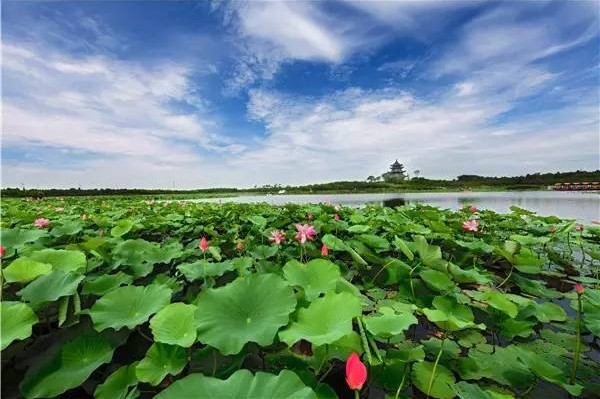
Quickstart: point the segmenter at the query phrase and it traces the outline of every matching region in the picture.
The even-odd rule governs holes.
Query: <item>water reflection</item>
[[[383,206],[392,208],[406,205],[406,200],[403,198],[395,198],[391,199],[388,199],[383,201]]]

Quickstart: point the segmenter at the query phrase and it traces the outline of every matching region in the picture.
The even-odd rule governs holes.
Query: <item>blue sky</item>
[[[460,174],[511,175],[546,171],[600,168],[599,76],[599,12],[597,1],[526,1],[520,2],[464,1],[193,2],[171,1],[136,2],[114,1],[32,2],[2,1],[2,186],[53,187],[244,187],[266,184],[296,184],[361,179],[384,172],[397,157],[411,171],[420,170],[423,177],[452,178]]]

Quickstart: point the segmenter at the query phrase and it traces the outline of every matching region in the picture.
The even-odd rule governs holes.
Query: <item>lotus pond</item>
[[[600,392],[599,340],[600,332],[600,228],[551,217],[541,217],[519,207],[506,214],[466,207],[455,212],[417,204],[391,209],[372,205],[361,209],[323,205],[300,205],[164,203],[103,199],[6,200],[2,205],[2,292],[1,315],[2,397],[131,399],[136,398],[438,398],[593,398]],[[346,375],[364,363],[367,375]]]

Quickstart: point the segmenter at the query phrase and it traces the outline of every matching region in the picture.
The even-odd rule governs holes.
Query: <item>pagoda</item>
[[[394,163],[390,167],[390,171],[382,175],[382,176],[386,182],[399,182],[404,181],[407,177],[403,164],[399,163],[397,158]]]

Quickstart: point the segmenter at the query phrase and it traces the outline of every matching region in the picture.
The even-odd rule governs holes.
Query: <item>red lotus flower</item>
[[[334,219],[337,221],[341,220],[340,219],[340,215],[337,213],[334,214]]]
[[[348,358],[346,362],[346,381],[350,389],[355,390],[360,390],[363,386],[367,379],[367,370],[365,365],[361,361],[359,357],[356,352],[352,352]]]
[[[583,295],[585,291],[585,288],[583,284],[579,283],[577,284],[575,284],[575,290],[578,295]]]
[[[468,209],[471,213],[474,213],[478,211],[478,209],[475,205],[471,205]]]
[[[328,248],[324,243],[321,248],[321,255],[324,256],[328,256]]]
[[[206,237],[202,237],[199,243],[199,247],[200,249],[203,253],[206,252],[209,248],[209,241]]]
[[[0,246],[0,257],[3,257],[6,251],[5,247],[1,245]]]
[[[296,227],[297,233],[294,238],[302,244],[304,244],[307,240],[310,241],[314,240],[316,233],[314,227],[307,224],[301,225],[296,223]]]
[[[278,245],[285,240],[285,236],[283,232],[279,230],[273,230],[271,233],[271,238],[270,236],[269,241],[273,242]]]
[[[34,221],[34,226],[41,229],[46,227],[50,224],[50,220],[49,220],[45,218],[39,218]]]
[[[474,219],[471,219],[464,222],[463,222],[462,226],[465,231],[477,232],[478,231],[479,221]]]

